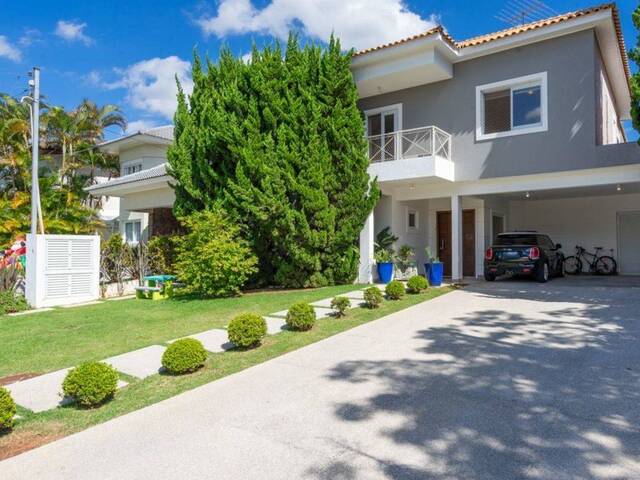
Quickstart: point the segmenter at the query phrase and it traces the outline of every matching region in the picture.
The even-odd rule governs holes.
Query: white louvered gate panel
[[[32,305],[40,307],[79,303],[96,299],[99,295],[99,237],[83,235],[37,235],[34,248],[30,251],[28,238],[27,281],[28,299]]]

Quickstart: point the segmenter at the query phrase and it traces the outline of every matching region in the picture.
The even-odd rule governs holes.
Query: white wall
[[[516,201],[510,201],[509,228],[513,230],[533,229],[548,234],[555,243],[561,243],[566,256],[574,255],[575,245],[581,245],[591,252],[595,246],[606,248],[603,254],[610,255],[609,249],[614,248],[613,256],[617,259],[618,246],[617,241],[617,212],[640,210],[640,194],[620,194],[616,195],[580,198]]]
[[[166,155],[168,147],[163,145],[141,145],[120,152],[119,156],[121,167],[121,175],[124,175],[124,167],[127,164],[142,162],[142,169],[148,169],[159,165],[167,161]]]

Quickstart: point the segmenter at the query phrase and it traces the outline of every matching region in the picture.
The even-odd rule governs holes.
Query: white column
[[[373,278],[372,273],[374,262],[374,214],[372,211],[367,218],[360,234],[359,247],[360,245],[360,257],[358,279],[358,283],[373,283]]]
[[[452,259],[451,263],[452,269],[452,280],[461,280],[463,271],[462,252],[462,200],[459,195],[452,195],[451,197],[452,247]]]

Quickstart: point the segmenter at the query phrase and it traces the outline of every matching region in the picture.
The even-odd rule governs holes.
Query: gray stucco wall
[[[364,110],[397,103],[403,103],[403,129],[436,125],[453,135],[453,159],[456,166],[456,181],[571,170],[635,163],[640,160],[626,155],[619,158],[615,156],[605,157],[596,154],[596,81],[595,50],[597,45],[594,32],[589,30],[455,64],[453,79],[363,99],[358,104]],[[519,135],[493,140],[475,141],[475,86],[536,73],[544,71],[548,74],[549,129],[545,132]]]

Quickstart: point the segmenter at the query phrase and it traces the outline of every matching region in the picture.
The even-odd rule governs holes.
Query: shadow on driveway
[[[402,425],[375,434],[390,438],[394,443],[419,450],[424,461],[407,463],[397,458],[375,458],[382,472],[390,479],[623,479],[640,478],[640,351],[639,347],[640,290],[626,287],[611,288],[594,283],[586,286],[560,280],[543,285],[526,282],[473,283],[466,290],[496,304],[494,308],[471,311],[450,322],[418,331],[420,356],[394,361],[348,361],[337,364],[328,375],[334,382],[384,382],[385,390],[356,403],[337,404],[334,415],[343,422],[366,422],[375,415],[402,415]],[[308,473],[314,478],[356,479],[357,470],[338,460],[326,470]],[[371,458],[367,452],[353,452]]]

